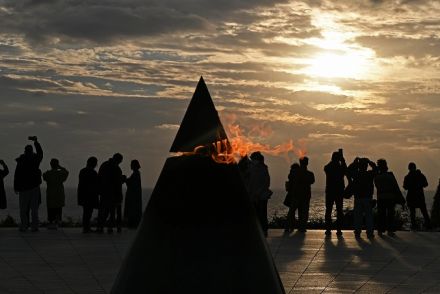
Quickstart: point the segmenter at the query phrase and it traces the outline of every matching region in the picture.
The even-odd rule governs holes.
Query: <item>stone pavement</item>
[[[344,238],[338,238],[334,235],[330,238],[325,238],[323,230],[310,230],[304,235],[296,232],[285,236],[282,230],[270,230],[268,241],[287,293],[352,293],[440,293],[440,233],[397,232],[397,237],[377,237],[370,241],[363,234],[360,240],[355,239],[352,232],[344,232]],[[93,234],[83,235],[79,229],[66,229],[55,231],[42,230],[37,233],[20,233],[15,229],[0,229],[0,293],[108,293],[134,231],[124,230],[122,234],[104,235]]]

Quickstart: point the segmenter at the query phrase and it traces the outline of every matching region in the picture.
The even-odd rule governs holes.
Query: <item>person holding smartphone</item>
[[[17,164],[14,176],[14,190],[19,196],[20,218],[21,221],[20,226],[20,231],[24,232],[24,231],[28,230],[30,224],[29,217],[29,210],[31,213],[32,220],[31,229],[33,232],[38,231],[39,221],[38,213],[39,205],[41,201],[40,186],[42,182],[41,175],[40,165],[43,158],[43,151],[41,145],[40,145],[36,136],[31,136],[27,138],[34,143],[35,153],[32,145],[26,145],[25,148],[24,153],[16,159]]]

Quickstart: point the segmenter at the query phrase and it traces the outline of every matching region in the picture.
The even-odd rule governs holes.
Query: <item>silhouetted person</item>
[[[331,160],[324,168],[326,176],[325,200],[326,206],[325,216],[326,230],[325,235],[331,235],[332,223],[332,215],[333,205],[336,204],[337,220],[337,235],[340,236],[342,235],[343,216],[343,195],[345,187],[345,183],[344,178],[347,172],[347,166],[341,150],[332,154]]]
[[[32,145],[25,146],[24,154],[20,155],[16,160],[17,164],[14,177],[14,191],[19,194],[20,218],[21,220],[20,231],[26,231],[29,226],[29,211],[31,212],[32,220],[31,231],[38,231],[39,220],[38,213],[39,204],[41,200],[40,185],[42,183],[41,176],[41,171],[39,168],[41,162],[43,158],[43,151],[36,137],[29,137],[29,140],[33,141],[36,153],[34,153]]]
[[[112,158],[101,164],[98,174],[100,183],[100,205],[98,219],[98,227],[97,232],[103,232],[103,228],[108,220],[108,233],[113,233],[113,228],[115,225],[115,216],[116,218],[116,224],[118,232],[121,232],[122,218],[121,206],[122,202],[122,185],[126,180],[119,166],[123,159],[122,155],[118,153],[115,153]]]
[[[253,152],[250,157],[251,163],[249,169],[249,182],[248,189],[249,195],[254,205],[256,210],[257,216],[261,225],[264,235],[267,236],[268,232],[267,206],[268,200],[273,192],[269,189],[270,185],[270,177],[267,166],[264,162],[264,156],[259,152]]]
[[[93,210],[99,208],[99,181],[98,174],[95,169],[97,165],[98,161],[96,157],[90,157],[87,161],[86,167],[82,169],[79,174],[79,179],[77,193],[78,201],[78,205],[83,206],[83,215],[82,219],[83,233],[89,233],[91,230],[90,224],[93,212]]]
[[[374,178],[377,173],[377,168],[375,163],[366,158],[356,158],[354,162],[347,168],[354,187],[354,229],[355,237],[359,239],[362,229],[362,222],[364,215],[365,217],[366,229],[368,238],[374,238],[373,225],[372,202],[374,191]],[[371,170],[368,170],[368,166],[370,166]]]
[[[409,172],[405,177],[403,186],[406,191],[407,189],[407,205],[410,211],[411,224],[411,228],[415,230],[417,228],[416,219],[416,208],[419,208],[424,218],[424,224],[425,228],[430,229],[431,227],[430,219],[427,210],[425,201],[424,190],[428,185],[427,179],[423,173],[417,168],[415,163],[411,162],[408,166]]]
[[[287,217],[285,232],[291,232],[294,230],[295,222],[295,215],[298,208],[298,203],[299,205],[298,199],[294,193],[295,189],[296,179],[296,174],[300,166],[298,163],[292,163],[288,177],[288,181],[286,183],[286,187],[287,194],[283,203],[289,208],[288,212]]]
[[[294,196],[297,202],[299,222],[299,232],[306,232],[306,228],[308,220],[309,214],[309,210],[311,195],[311,185],[315,183],[315,178],[313,173],[307,169],[309,161],[308,157],[304,157],[299,160],[300,166],[295,173],[294,179],[294,183],[292,187]]]
[[[434,227],[440,227],[440,178],[439,181],[436,192],[434,196],[433,203],[431,211],[431,225]]]
[[[125,200],[124,211],[124,216],[127,221],[127,225],[134,228],[138,226],[142,216],[142,195],[141,176],[139,170],[141,167],[138,160],[131,160],[131,166],[132,172],[131,176],[127,178],[126,182],[127,188]]]
[[[394,220],[395,216],[395,205],[398,204],[404,205],[404,199],[394,174],[388,170],[388,166],[385,159],[379,159],[377,162],[378,173],[374,179],[377,192],[377,204],[378,220],[377,229],[380,236],[386,231],[387,231],[389,235],[393,236],[396,229]]]
[[[51,169],[47,171],[43,174],[43,179],[47,184],[46,194],[46,198],[48,221],[48,229],[56,229],[61,224],[62,216],[62,209],[65,205],[65,198],[64,183],[67,179],[69,173],[66,168],[60,166],[58,159],[51,159],[50,163]]]
[[[6,164],[3,160],[0,160],[0,166],[2,167],[0,170],[0,209],[6,209],[7,207],[7,203],[6,194],[4,186],[4,178],[9,174],[9,170],[7,165]]]

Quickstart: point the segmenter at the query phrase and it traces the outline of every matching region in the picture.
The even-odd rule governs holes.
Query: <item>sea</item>
[[[66,198],[66,204],[63,210],[63,219],[75,222],[80,222],[82,215],[82,209],[77,203],[76,188],[67,187],[65,188]],[[273,189],[273,194],[268,203],[268,216],[269,220],[276,216],[280,217],[286,215],[288,210],[283,204],[286,192],[281,189]],[[315,220],[324,219],[325,209],[325,200],[324,191],[314,190],[312,192],[312,196],[310,206],[310,219]],[[15,219],[19,223],[19,210],[18,195],[15,194],[12,188],[6,188],[7,200],[7,208],[2,210],[0,208],[0,221],[5,219],[8,215]],[[40,206],[39,213],[40,221],[45,221],[47,218],[47,213],[45,195],[45,190],[44,186],[41,190],[42,194],[42,202]],[[143,208],[145,208],[150,198],[152,191],[149,187],[143,190],[142,200]],[[430,211],[433,203],[434,191],[425,191],[425,195],[428,211]],[[344,200],[344,208],[353,209],[353,198],[348,200]]]

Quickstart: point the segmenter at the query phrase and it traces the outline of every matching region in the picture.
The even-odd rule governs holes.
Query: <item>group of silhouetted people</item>
[[[377,229],[379,236],[386,232],[390,235],[394,235],[396,230],[395,225],[395,208],[397,204],[404,207],[405,203],[409,207],[412,230],[417,229],[416,217],[416,208],[420,209],[423,215],[425,228],[430,229],[431,225],[425,202],[424,190],[428,185],[426,177],[417,168],[415,164],[411,162],[408,167],[409,171],[404,180],[403,187],[407,192],[406,202],[394,174],[389,169],[386,159],[379,159],[376,163],[366,158],[356,158],[351,164],[347,166],[342,149],[332,154],[331,161],[323,168],[326,175],[325,200],[325,217],[326,235],[330,235],[333,227],[332,217],[333,207],[336,206],[336,234],[341,237],[344,217],[343,208],[344,197],[348,199],[354,196],[353,223],[355,236],[360,237],[364,220],[368,239],[374,237],[373,209],[377,204]],[[303,156],[297,163],[292,164],[286,184],[287,193],[284,204],[289,207],[285,231],[292,232],[295,224],[295,213],[298,209],[298,231],[305,233],[311,195],[311,186],[314,182],[314,174],[307,170],[308,158]],[[373,199],[375,187],[377,199]]]
[[[122,154],[116,153],[113,157],[102,163],[97,173],[96,169],[98,162],[97,157],[90,157],[87,161],[86,167],[80,171],[77,193],[78,205],[83,207],[82,225],[84,233],[91,232],[91,221],[94,209],[98,210],[97,232],[101,234],[106,226],[108,232],[112,233],[115,226],[120,233],[122,228],[122,210],[123,194],[122,187],[125,182],[127,186],[124,209],[124,217],[129,227],[137,227],[141,219],[142,213],[142,192],[140,172],[140,163],[136,160],[131,160],[131,166],[132,174],[128,178],[124,176],[119,166],[123,159]],[[43,157],[43,150],[36,136],[27,138],[35,145],[27,145],[23,154],[16,159],[17,163],[14,176],[14,190],[19,197],[20,223],[19,229],[23,232],[29,230],[38,232],[39,224],[38,210],[41,203],[41,195],[40,186],[43,180],[47,183],[46,196],[48,223],[47,229],[57,229],[62,220],[62,210],[65,205],[65,198],[64,183],[67,179],[69,174],[68,170],[59,164],[59,160],[54,158],[50,160],[50,169],[42,173],[40,167]],[[0,160],[0,209],[5,209],[7,205],[3,179],[10,173],[5,161]]]

